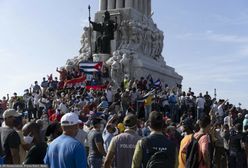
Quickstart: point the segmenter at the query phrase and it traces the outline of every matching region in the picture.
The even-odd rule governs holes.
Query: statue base
[[[93,54],[93,62],[105,62],[110,58],[110,54],[104,54],[98,53],[100,54]]]
[[[167,65],[163,59],[162,57],[158,63],[158,61],[151,58],[145,56],[141,54],[135,54],[134,57],[132,64],[132,70],[131,77],[135,78],[136,79],[140,79],[140,77],[144,77],[145,78],[149,75],[151,75],[153,79],[154,83],[157,79],[160,79],[162,85],[166,84],[171,87],[177,86],[177,84],[181,84],[183,77],[176,72],[174,68]]]

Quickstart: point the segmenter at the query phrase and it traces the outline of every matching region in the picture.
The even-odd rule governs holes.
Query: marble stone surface
[[[102,10],[106,10],[107,8],[107,0],[99,0],[99,10],[101,11]]]
[[[108,0],[108,10],[115,9],[116,7],[116,0]]]
[[[110,54],[93,54],[93,62],[105,62],[110,58]]]
[[[117,9],[125,7],[124,6],[124,0],[116,0],[116,7]]]

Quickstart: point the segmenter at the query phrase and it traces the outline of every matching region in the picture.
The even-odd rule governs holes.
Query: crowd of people
[[[0,100],[1,125],[0,130],[0,164],[45,164],[52,168],[80,168],[84,167],[95,168],[127,168],[176,167],[181,168],[193,166],[201,168],[248,168],[248,110],[233,106],[228,100],[212,98],[207,91],[204,96],[201,92],[196,95],[192,90],[182,91],[181,84],[171,88],[166,85],[155,86],[151,81],[143,77],[139,79],[130,79],[125,78],[119,88],[112,87],[110,82],[106,82],[106,89],[102,90],[86,89],[84,85],[67,88],[60,87],[68,77],[72,79],[78,77],[77,72],[70,74],[63,70],[57,70],[60,74],[60,80],[51,76],[44,78],[40,85],[37,81],[21,95],[5,96]]]

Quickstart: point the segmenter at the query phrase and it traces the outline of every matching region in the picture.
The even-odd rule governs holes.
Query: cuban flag
[[[161,85],[161,80],[159,78],[158,80],[154,82],[154,87],[158,88],[161,87],[162,83]]]
[[[137,103],[140,103],[145,101],[145,99],[147,99],[150,95],[154,95],[155,91],[154,89],[150,91],[145,95],[141,98],[137,99]],[[154,98],[153,97],[153,99],[154,99]]]
[[[102,62],[82,62],[78,64],[80,65],[79,66],[80,72],[89,73],[87,74],[92,74],[94,72],[100,72],[102,68]]]

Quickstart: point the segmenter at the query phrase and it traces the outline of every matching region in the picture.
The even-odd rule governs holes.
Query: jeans
[[[171,102],[169,106],[170,108],[170,116],[168,117],[170,117],[172,121],[176,123],[177,121],[178,123],[180,119],[179,118],[179,112],[176,104],[172,103]]]
[[[147,120],[152,109],[152,105],[146,105],[144,109],[145,109],[145,120]]]
[[[204,109],[200,108],[197,108],[197,120],[198,120],[202,117],[204,116]]]
[[[90,157],[89,157],[88,156],[88,160],[89,168],[102,168],[102,163],[103,165],[102,158]]]
[[[246,158],[245,152],[243,150],[239,151],[236,151],[230,150],[230,155],[229,162],[230,160],[229,164],[229,168],[245,168],[247,167]]]

